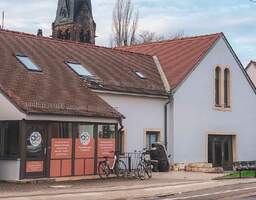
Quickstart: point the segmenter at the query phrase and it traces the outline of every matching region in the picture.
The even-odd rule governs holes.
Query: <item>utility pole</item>
[[[0,27],[2,29],[4,29],[4,26],[5,14],[3,10],[2,15],[2,25]]]

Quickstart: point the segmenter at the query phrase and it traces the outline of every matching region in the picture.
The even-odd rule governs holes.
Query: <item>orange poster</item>
[[[72,158],[72,139],[52,139],[51,143],[51,159],[65,159]]]
[[[95,148],[94,144],[95,144],[93,139],[89,139],[91,140],[87,143],[86,144],[82,143],[80,139],[76,139],[76,150],[75,148],[76,154],[75,152],[76,158],[94,158],[94,151],[95,153],[94,148]]]
[[[98,157],[110,157],[112,158],[114,154],[115,148],[115,139],[107,139],[99,138],[98,143]]]
[[[27,161],[26,164],[26,172],[28,173],[43,172],[44,164],[44,162],[42,161]]]

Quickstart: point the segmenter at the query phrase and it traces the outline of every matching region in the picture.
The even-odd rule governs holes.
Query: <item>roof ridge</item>
[[[164,43],[166,43],[164,44],[178,41],[187,40],[191,40],[199,38],[204,38],[212,36],[221,36],[225,34],[222,32],[218,32],[220,33],[215,33],[202,35],[198,35],[185,37],[180,38],[168,39],[160,41],[151,42],[142,44],[135,44],[130,46],[124,47],[117,47],[117,49],[125,49],[123,50],[135,47],[140,47],[154,45],[159,45]]]
[[[43,36],[38,36],[34,34],[22,32],[12,30],[4,29],[0,29],[0,33],[10,33],[16,35],[22,36],[30,38],[34,38],[35,39],[48,41],[57,42],[66,43],[75,45],[85,47],[85,46],[93,48],[97,48],[106,49],[112,51],[121,53],[125,54],[129,53],[130,54],[134,54],[147,56],[151,57],[153,57],[147,54],[134,52],[132,52],[121,49],[114,48],[102,46],[97,45],[93,44],[85,43],[69,40],[64,40],[56,38],[49,37]]]

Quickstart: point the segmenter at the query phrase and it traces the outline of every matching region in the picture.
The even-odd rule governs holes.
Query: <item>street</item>
[[[221,199],[235,199],[247,200],[256,199],[256,179],[216,180],[211,179],[220,176],[215,174],[196,173],[176,172],[172,172],[170,173],[156,173],[151,180],[141,181],[133,178],[125,179],[94,180],[87,180],[71,181],[30,184],[0,183],[0,199],[17,200],[55,200],[59,199],[66,200],[74,199],[79,200],[96,200],[100,199],[113,200],[129,200],[133,199],[140,200],[175,200],[190,199],[194,200]]]

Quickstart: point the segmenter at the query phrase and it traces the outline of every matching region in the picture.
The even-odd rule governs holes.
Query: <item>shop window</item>
[[[51,127],[52,138],[72,138],[72,123],[53,123]]]
[[[160,133],[159,132],[147,131],[146,134],[146,146],[149,150],[150,149],[152,148],[152,144],[159,142],[159,137]]]
[[[100,125],[99,124],[98,129],[99,138],[110,139],[116,138],[115,137],[115,125]]]
[[[91,138],[89,139],[93,139],[94,137],[94,125],[86,124],[79,124],[78,127],[78,133],[77,138],[81,139],[81,140],[85,139],[84,140]],[[89,138],[85,138],[83,137],[88,137],[89,135]]]
[[[5,158],[15,158],[19,156],[19,122],[0,122],[0,157]]]

